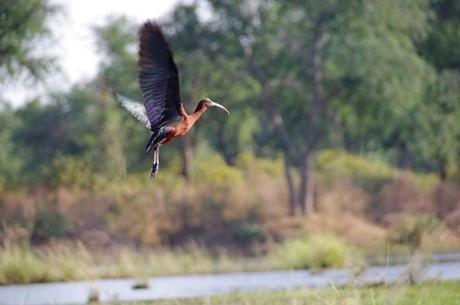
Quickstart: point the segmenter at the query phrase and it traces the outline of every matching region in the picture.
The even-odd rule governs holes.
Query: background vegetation
[[[149,133],[117,105],[106,88],[140,101],[137,79],[137,24],[122,16],[110,17],[93,31],[102,60],[95,78],[78,84],[65,91],[51,91],[15,108],[0,94],[0,237],[0,283],[131,275],[136,272],[128,267],[117,273],[115,266],[123,266],[123,247],[129,246],[131,262],[142,260],[135,251],[147,251],[153,257],[170,248],[187,253],[199,253],[205,267],[184,262],[182,269],[152,271],[148,274],[232,270],[237,264],[225,265],[236,255],[265,257],[265,267],[246,267],[241,269],[326,267],[346,265],[350,251],[381,252],[392,242],[394,251],[407,249],[444,250],[460,248],[460,4],[454,0],[366,1],[225,1],[203,0],[177,6],[172,13],[160,21],[171,43],[180,72],[181,92],[185,106],[190,112],[201,97],[208,96],[225,105],[233,113],[228,117],[209,111],[188,136],[163,149],[161,171],[154,181],[147,180],[151,160],[142,153]],[[19,77],[38,84],[48,73],[57,73],[54,59],[40,51],[50,42],[48,21],[61,11],[45,0],[0,2],[0,84]],[[49,269],[46,259],[79,259],[78,270]],[[29,263],[37,273],[21,275],[19,266]],[[93,272],[98,265],[111,265],[107,272]],[[201,6],[209,13],[205,19],[199,15]],[[78,257],[67,253],[78,247]]]

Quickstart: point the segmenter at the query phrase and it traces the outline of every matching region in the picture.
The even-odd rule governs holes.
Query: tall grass
[[[91,261],[88,255],[84,249],[80,247],[70,248],[62,248],[58,251],[49,249],[44,251],[32,251],[29,247],[23,246],[13,246],[9,245],[0,250],[0,284],[27,283],[61,281],[65,281],[81,279],[87,279],[91,274]]]
[[[200,249],[183,250],[179,251],[143,249],[138,250],[128,247],[122,247],[112,248],[110,252],[103,252],[90,254],[82,245],[62,246],[51,248],[33,249],[27,246],[17,246],[9,245],[0,249],[0,285],[9,284],[20,284],[44,282],[66,281],[87,279],[128,277],[141,278],[158,275],[165,275],[207,273],[238,271],[247,270],[244,261],[237,257],[232,257],[225,253],[212,254]],[[267,264],[262,264],[261,268],[267,268]]]

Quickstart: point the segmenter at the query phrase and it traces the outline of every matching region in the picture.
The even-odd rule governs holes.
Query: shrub
[[[382,161],[371,160],[355,155],[350,154],[344,151],[336,150],[323,150],[317,154],[315,162],[315,168],[327,182],[335,181],[339,178],[347,177],[351,178],[353,182],[357,183],[362,186],[367,190],[374,191],[379,189],[394,177],[396,170]]]
[[[348,250],[344,242],[340,239],[332,235],[324,234],[319,234],[297,239],[289,240],[281,244],[274,252],[276,259],[280,260],[283,267],[298,269],[319,268],[339,267],[344,266]]]
[[[71,225],[67,222],[67,218],[63,215],[55,208],[45,208],[38,211],[35,216],[33,233],[32,234],[32,240],[37,241],[42,241],[54,238],[62,238],[68,236],[72,232]]]
[[[460,210],[460,189],[458,185],[451,182],[445,182],[440,184],[434,189],[432,197],[436,204],[438,208],[438,212],[441,217],[448,217],[457,210]]]
[[[266,233],[263,227],[256,223],[245,222],[237,225],[234,230],[233,235],[234,240],[239,244],[247,246],[255,242],[260,242],[264,241],[266,237]]]
[[[328,182],[335,181],[339,178],[349,177],[355,182],[369,191],[374,192],[379,190],[387,183],[403,174],[407,176],[407,179],[423,190],[430,191],[438,183],[438,179],[435,175],[411,172],[405,172],[382,161],[370,159],[362,156],[351,154],[341,150],[323,150],[316,154],[315,167],[316,171],[320,173],[323,179]]]
[[[243,181],[243,175],[242,171],[234,167],[227,165],[224,159],[219,155],[212,155],[194,160],[194,166],[193,175],[194,181],[198,182],[202,182],[208,185],[221,186],[221,185],[237,183]]]
[[[404,175],[394,179],[391,183],[386,184],[379,193],[374,207],[373,208],[373,212],[378,215],[382,215],[392,213],[399,213],[403,212],[410,213],[419,213],[428,212],[432,209],[433,205],[428,193],[425,192],[406,176]]]
[[[330,185],[317,184],[317,199],[315,203],[318,212],[331,215],[347,212],[348,213],[361,214],[367,211],[371,202],[372,196],[357,185],[352,183],[345,178]]]
[[[440,222],[438,218],[431,214],[422,214],[414,216],[410,215],[404,216],[397,220],[395,224],[390,229],[388,240],[394,243],[406,245],[413,251],[417,250],[421,246],[424,236],[430,233],[436,229],[440,224]]]
[[[66,155],[58,154],[52,161],[50,167],[45,170],[45,175],[51,186],[56,187],[63,186],[71,188],[86,188],[86,189],[94,187],[96,182],[94,172],[90,168],[85,160]]]

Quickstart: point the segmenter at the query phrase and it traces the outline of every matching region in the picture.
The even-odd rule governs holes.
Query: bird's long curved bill
[[[214,102],[212,102],[210,106],[211,107],[217,107],[222,109],[227,112],[228,115],[230,115],[230,113],[225,107],[218,103]]]

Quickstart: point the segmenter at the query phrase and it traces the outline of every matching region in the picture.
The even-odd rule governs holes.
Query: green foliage
[[[460,76],[458,72],[452,71],[443,71],[427,86],[425,100],[418,110],[420,118],[417,123],[419,127],[417,132],[413,137],[413,142],[412,146],[418,153],[422,160],[431,168],[436,169],[441,179],[445,179],[458,177],[459,174],[460,128],[457,123],[460,116]]]
[[[270,175],[274,177],[281,177],[283,174],[283,164],[280,158],[273,159],[263,158],[258,158],[254,153],[246,152],[239,155],[236,162],[236,167],[240,168],[249,174],[254,173],[265,173]]]
[[[24,156],[24,152],[20,148],[14,137],[15,130],[19,129],[21,122],[15,114],[13,109],[8,106],[0,107],[0,145],[2,148],[0,151],[0,193],[7,188],[10,188],[21,180],[20,177],[20,173],[23,169],[24,161],[20,158]]]
[[[52,63],[49,54],[43,54],[37,55],[36,51],[40,42],[41,42],[50,36],[49,19],[57,12],[57,7],[48,0],[3,0],[0,4],[0,73],[2,77],[0,83],[9,79],[2,76],[14,77],[18,76],[23,72],[27,72],[27,76],[32,76],[36,79],[41,79],[43,72],[49,71]]]
[[[348,250],[344,242],[340,239],[332,235],[325,234],[321,235],[313,235],[302,238],[287,241],[281,244],[275,252],[275,256],[285,268],[304,269],[314,269],[321,268],[340,267],[345,265],[347,253]]]
[[[233,3],[224,3],[208,0],[210,17],[205,20],[198,18],[198,5],[180,5],[165,19],[164,29],[171,43],[180,73],[182,99],[187,109],[192,110],[199,99],[208,96],[228,106],[233,115],[224,119],[221,113],[210,111],[200,121],[192,133],[191,148],[202,159],[219,152],[227,164],[237,164],[245,153],[274,159],[273,174],[284,176],[282,166],[275,170],[286,151],[281,144],[279,131],[275,131],[271,108],[279,115],[291,146],[289,160],[295,168],[301,164],[306,143],[305,129],[321,135],[314,144],[314,150],[336,148],[361,154],[377,156],[396,165],[418,170],[437,171],[443,179],[458,177],[458,104],[458,78],[454,64],[436,64],[456,41],[442,27],[455,28],[458,22],[453,13],[458,8],[449,1],[426,2],[418,0],[402,3],[396,1],[348,2],[327,1],[319,5],[316,1],[270,2],[244,0]],[[52,180],[55,185],[83,184],[80,172],[85,164],[88,171],[106,179],[119,179],[129,173],[144,172],[147,163],[142,150],[149,133],[117,107],[111,97],[105,93],[107,87],[140,101],[140,94],[137,82],[136,25],[124,16],[107,18],[104,25],[93,28],[98,50],[103,59],[95,79],[74,86],[67,92],[50,94],[46,104],[37,100],[15,110],[5,108],[1,110],[3,128],[0,134],[0,142],[7,148],[0,153],[0,169],[3,188],[11,182],[40,183],[44,178]],[[8,26],[34,8],[30,23],[21,24],[24,30],[10,31],[6,38],[19,42],[23,36],[46,35],[45,19],[53,14],[55,8],[47,2],[35,0],[26,3],[18,2],[5,8]],[[316,126],[310,126],[313,102],[311,47],[319,34],[323,36],[318,60],[323,82],[319,85],[325,104],[319,108]],[[377,186],[394,176],[394,171],[382,165],[367,169],[368,174],[352,174],[369,180],[370,187]],[[233,169],[226,170],[204,178],[201,164],[196,164],[196,180],[241,180]],[[180,145],[168,145],[168,152],[162,155],[162,165],[180,168]],[[429,188],[433,179],[414,175],[415,180]],[[443,41],[440,52],[430,49],[432,39]],[[20,43],[13,48],[26,54],[31,47]],[[69,173],[56,178],[49,175],[62,171],[74,171],[74,177]],[[448,70],[442,72],[432,68],[430,62]],[[57,166],[61,167],[68,163],[68,169],[53,170]],[[273,106],[267,106],[265,98],[270,98]],[[70,159],[62,163],[62,156]],[[206,147],[204,154],[200,147]]]
[[[57,155],[52,161],[51,166],[46,169],[48,178],[47,180],[52,186],[57,187],[63,186],[70,188],[80,188],[91,189],[95,182],[94,179],[94,175],[88,165],[85,161],[75,157],[63,155]]]
[[[430,28],[427,37],[420,42],[420,49],[424,57],[435,66],[439,69],[456,69],[460,68],[460,21],[458,17],[460,12],[460,6],[458,2],[454,0],[438,0],[434,1],[428,1],[433,11],[433,15],[430,21]]]

